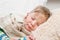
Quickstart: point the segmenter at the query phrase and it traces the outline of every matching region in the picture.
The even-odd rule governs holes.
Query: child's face
[[[24,20],[24,21],[26,25],[26,29],[30,31],[34,30],[41,24],[46,21],[46,19],[45,15],[39,12],[35,11],[33,12],[28,13]]]

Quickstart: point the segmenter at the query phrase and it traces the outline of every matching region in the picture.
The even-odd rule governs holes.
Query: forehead
[[[34,11],[33,11],[31,12],[30,13],[31,16],[36,16],[36,17],[44,15],[43,14],[42,12]]]

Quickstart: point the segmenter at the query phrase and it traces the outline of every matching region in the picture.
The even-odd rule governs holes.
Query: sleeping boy
[[[24,38],[23,40],[35,40],[35,38],[33,37],[33,35],[31,35],[31,32],[34,31],[39,25],[41,25],[42,23],[46,22],[50,16],[52,14],[50,13],[49,9],[47,9],[46,7],[43,6],[37,6],[36,8],[27,14],[27,16],[24,18],[24,22],[18,22],[16,21],[16,18],[13,19],[13,20],[11,20],[11,23],[9,25],[4,25],[5,27],[2,26],[3,27],[2,29],[3,29],[7,36],[10,38],[10,40],[15,40],[15,39],[13,39],[15,36],[16,38]],[[17,39],[16,40],[17,40]]]

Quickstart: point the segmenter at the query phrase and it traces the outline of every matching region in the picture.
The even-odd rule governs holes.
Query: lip
[[[30,26],[26,24],[26,27],[25,28],[29,31],[31,32],[31,30]]]

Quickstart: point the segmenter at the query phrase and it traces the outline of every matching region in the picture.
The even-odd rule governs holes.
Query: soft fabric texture
[[[51,10],[52,15],[51,16],[47,21],[47,22],[44,23],[37,28],[33,33],[33,34],[36,38],[38,40],[60,40],[60,9],[54,9],[56,10]]]
[[[18,38],[17,37],[9,38],[5,33],[3,30],[3,29],[0,28],[0,40],[27,40],[26,37],[22,37]]]
[[[5,17],[1,17],[0,20],[0,26],[5,32],[9,37],[25,37],[25,36],[30,34],[30,32],[24,28],[24,26],[23,22],[14,21],[14,16],[11,16],[11,14]],[[13,22],[15,23],[12,23]]]

